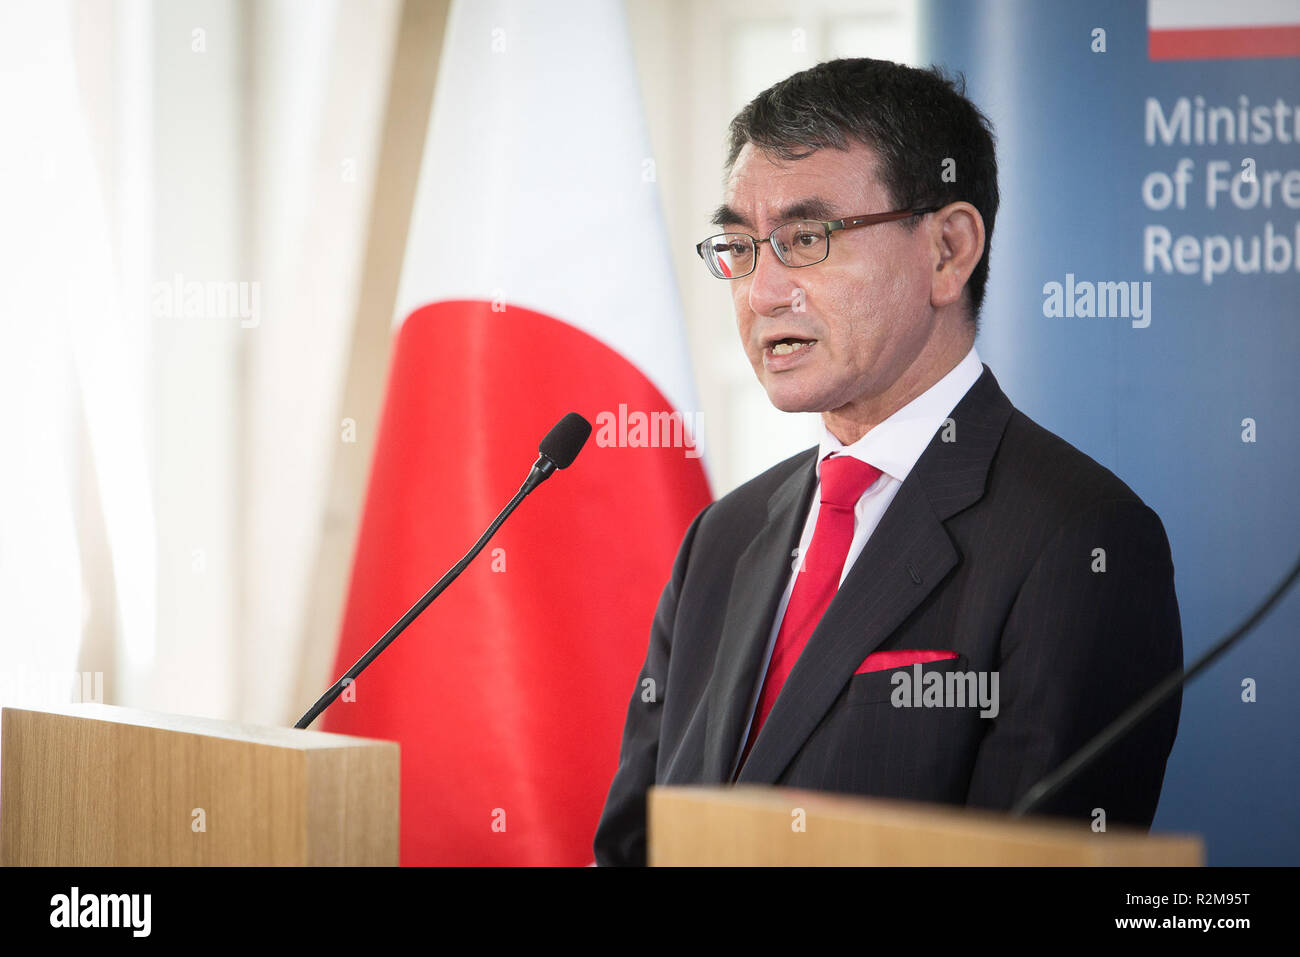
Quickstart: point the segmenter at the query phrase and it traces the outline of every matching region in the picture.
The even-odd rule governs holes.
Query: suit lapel
[[[863,659],[885,641],[959,560],[956,550],[917,484],[906,480],[810,638],[785,683],[738,778],[738,783],[774,783],[829,709]]]
[[[775,611],[793,570],[794,552],[799,543],[816,480],[816,447],[805,453],[806,458],[768,500],[767,521],[741,555],[734,572],[723,629],[708,691],[708,713],[703,770],[705,783],[730,781],[732,765],[757,679]]]
[[[988,367],[953,411],[955,441],[944,441],[941,427],[903,483],[794,666],[736,782],[774,784],[815,729],[865,657],[879,647],[942,581],[961,558],[942,522],[982,497],[991,463],[1012,408]],[[718,722],[717,740],[707,741],[706,770],[717,770],[717,752],[730,759],[736,748],[777,602],[791,570],[787,559],[808,512],[806,500],[801,509],[791,508],[795,522],[774,512],[767,528],[797,535],[794,543],[778,550],[770,535],[765,540],[773,555],[752,557],[770,580],[754,581],[744,610],[733,625],[730,607],[718,664],[744,659],[744,667],[729,667],[726,697],[710,704],[710,734],[714,733],[714,704],[725,707],[725,720]],[[769,588],[770,601],[758,600],[758,588]],[[785,503],[779,491],[770,504],[777,510]],[[808,481],[804,499],[811,495],[812,481]],[[762,545],[757,538],[746,555]]]

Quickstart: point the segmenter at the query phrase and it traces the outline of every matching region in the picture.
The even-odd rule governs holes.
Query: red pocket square
[[[859,674],[896,669],[910,666],[914,664],[953,659],[958,657],[956,652],[940,650],[897,650],[877,652],[867,656],[854,673]]]

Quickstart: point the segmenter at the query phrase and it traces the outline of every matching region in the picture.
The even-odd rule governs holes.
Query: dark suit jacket
[[[1182,665],[1182,639],[1170,549],[1160,518],[1114,474],[1015,410],[987,368],[953,411],[955,442],[938,431],[899,490],[797,661],[738,776],[735,765],[778,602],[787,582],[816,481],[814,448],[782,462],[702,510],[688,529],[654,617],[647,654],[628,708],[620,760],[594,840],[598,864],[644,864],[646,792],[651,785],[762,784],[1006,809],[1158,680]],[[1045,812],[1090,821],[1093,808],[1103,808],[1107,821],[1150,826],[1178,723],[1180,699],[1173,699],[1050,804]],[[854,674],[870,653],[893,649],[943,649],[960,657],[924,665],[924,669],[999,672],[999,714],[981,718],[978,708],[899,708],[890,703],[892,671]]]

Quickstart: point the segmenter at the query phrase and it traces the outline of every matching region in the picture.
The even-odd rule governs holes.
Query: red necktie
[[[774,647],[748,740],[742,758],[743,763],[787,678],[837,590],[853,536],[855,505],[880,474],[880,470],[855,458],[830,454],[820,464],[820,506],[812,539],[795,584]]]

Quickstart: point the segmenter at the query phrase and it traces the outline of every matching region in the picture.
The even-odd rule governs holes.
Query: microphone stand
[[[1252,629],[1275,605],[1300,575],[1300,559],[1290,572],[1253,614],[1236,629],[1201,656],[1191,667],[1171,673],[1076,752],[1063,764],[1033,786],[1010,810],[1011,817],[1020,817],[1036,810],[1100,757],[1106,751],[1146,718],[1181,686],[1207,667]]]
[[[343,691],[367,667],[436,599],[479,553],[506,519],[531,491],[554,472],[558,466],[544,454],[538,458],[521,488],[487,528],[470,550],[431,588],[342,676],[330,687],[293,726],[298,729],[306,729]]]

